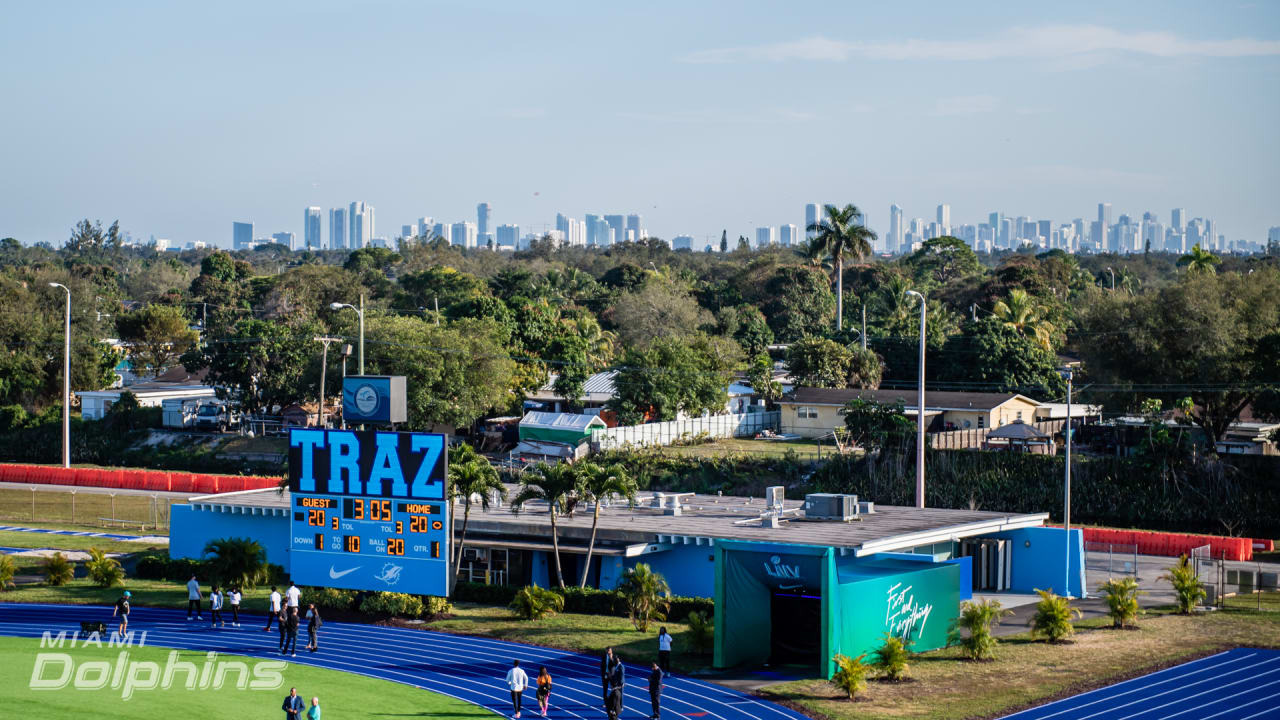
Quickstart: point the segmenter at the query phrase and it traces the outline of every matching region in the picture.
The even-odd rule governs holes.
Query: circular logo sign
[[[362,385],[356,391],[354,396],[355,406],[358,411],[364,415],[372,415],[377,408],[378,404],[378,396],[376,390],[370,385]]]
[[[775,555],[770,558],[771,563],[775,565],[779,564],[781,560],[779,556]]]

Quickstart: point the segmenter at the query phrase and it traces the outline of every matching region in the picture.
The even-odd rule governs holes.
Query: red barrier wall
[[[1082,527],[1084,541],[1136,545],[1140,554],[1176,557],[1189,552],[1193,548],[1209,544],[1213,558],[1225,557],[1229,560],[1242,561],[1251,560],[1253,555],[1253,539],[1216,536],[1125,530]]]
[[[28,484],[66,485],[76,487],[95,487],[162,492],[168,491],[207,494],[278,487],[279,477],[240,476],[113,468],[63,468],[59,466],[12,464],[0,463],[0,482],[17,482]]]

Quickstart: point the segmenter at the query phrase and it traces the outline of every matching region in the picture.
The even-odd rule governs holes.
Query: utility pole
[[[861,341],[862,350],[867,351],[866,315],[866,305],[864,301],[862,306],[862,310],[861,314],[862,318]]]
[[[327,427],[325,412],[326,375],[327,365],[327,351],[331,342],[340,342],[341,338],[322,336],[317,336],[312,339],[323,344],[322,359],[322,372],[320,381],[319,404],[319,419],[320,427]]]
[[[971,318],[972,322],[976,323],[976,304],[971,304]]]
[[[926,338],[926,301],[923,294],[913,290],[907,290],[906,294],[918,297],[920,301],[920,323],[918,388],[917,399],[917,437],[916,460],[916,507],[922,510],[925,506],[925,425],[926,421],[925,404],[925,360]]]
[[[1065,572],[1063,597],[1070,597],[1069,589],[1071,544],[1070,535],[1071,477],[1072,424],[1072,388],[1073,370],[1067,367],[1061,374],[1066,379],[1067,385],[1066,397],[1067,403],[1067,415],[1065,429],[1065,451],[1064,502],[1064,532],[1066,536],[1066,553],[1064,559]],[[1082,595],[1085,593],[1082,587]]]
[[[433,297],[434,308],[435,314],[435,324],[439,327],[439,314],[438,297]]]
[[[63,383],[64,388],[62,422],[62,463],[64,468],[69,468],[69,440],[70,354],[70,332],[71,294],[68,287],[60,283],[50,282],[49,286],[62,289],[66,294],[64,334],[64,354]]]

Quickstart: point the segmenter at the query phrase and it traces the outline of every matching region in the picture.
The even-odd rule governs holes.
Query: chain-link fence
[[[1222,608],[1237,608],[1264,611],[1280,611],[1280,569],[1275,565],[1254,561],[1246,562],[1226,560],[1225,555],[1215,558],[1205,548],[1195,548],[1191,554],[1197,574],[1206,591],[1204,605]]]
[[[1131,576],[1136,579],[1138,575],[1138,546],[1134,544],[1123,544],[1100,542],[1085,542],[1086,570],[1105,572],[1109,580],[1113,577]]]
[[[24,522],[58,524],[92,527],[130,527],[142,530],[163,530],[169,528],[170,506],[175,500],[167,496],[130,493],[90,492],[80,490],[42,486],[25,489],[0,489],[0,521],[11,524]]]

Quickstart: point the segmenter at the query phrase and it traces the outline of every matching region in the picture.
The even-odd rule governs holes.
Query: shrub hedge
[[[591,588],[568,587],[562,590],[558,588],[550,589],[564,596],[565,600],[563,612],[628,617],[628,608],[622,594],[615,590],[602,590]],[[508,606],[520,588],[511,586],[500,586],[475,583],[459,582],[454,589],[454,601],[471,602],[478,604]],[[714,614],[714,602],[708,598],[698,598],[674,596],[670,599],[670,608],[667,614],[667,620],[673,622],[683,622],[691,612],[703,612],[709,617]]]

